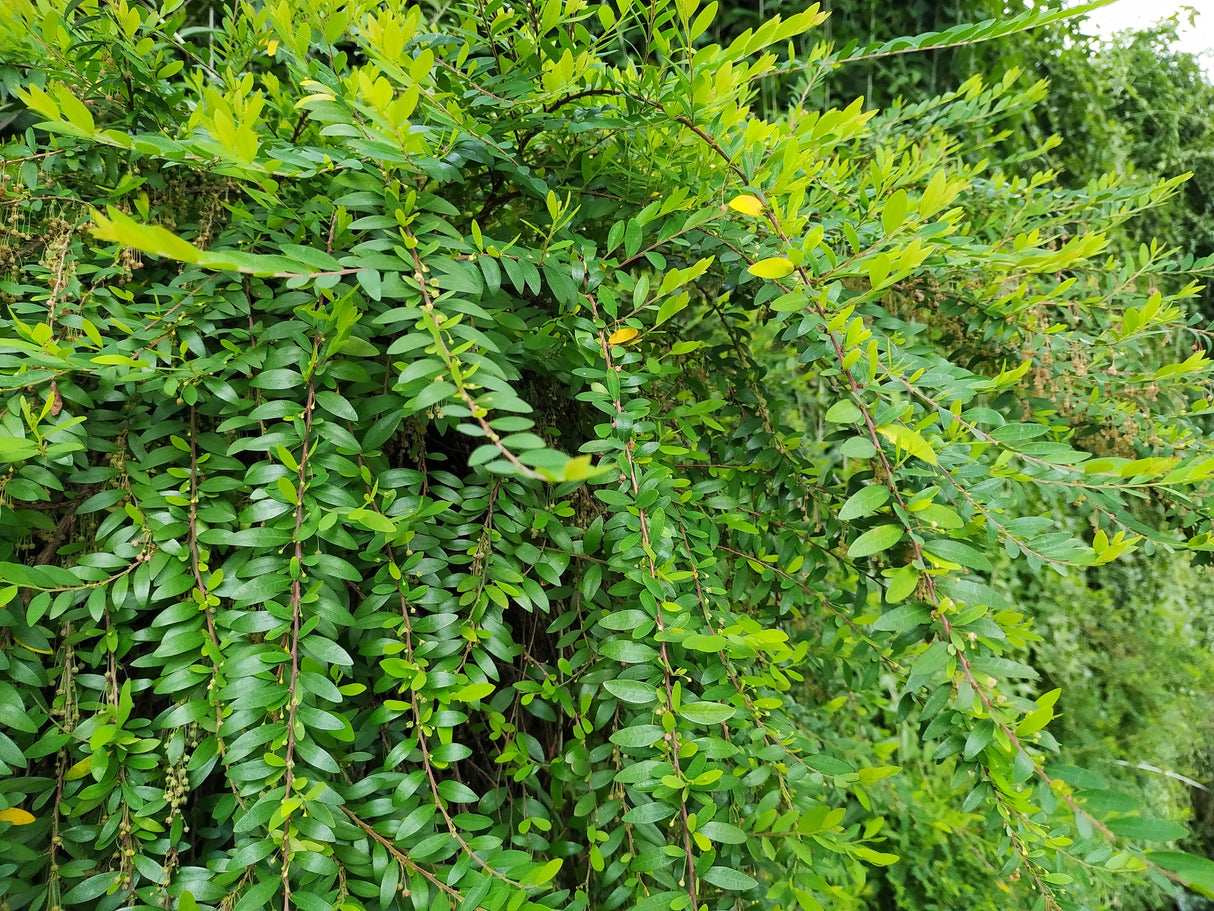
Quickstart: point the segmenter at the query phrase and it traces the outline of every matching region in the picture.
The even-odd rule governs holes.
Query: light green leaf
[[[881,217],[883,227],[886,234],[892,234],[904,223],[907,214],[908,202],[906,191],[900,189],[893,194],[883,207]]]
[[[452,693],[450,698],[455,701],[468,702],[472,702],[482,700],[487,698],[493,694],[495,690],[495,684],[488,682],[467,685]]]
[[[890,578],[885,597],[886,602],[892,604],[902,601],[916,590],[920,576],[920,572],[911,565],[906,565],[894,571]]]
[[[832,423],[858,423],[863,419],[863,414],[858,406],[850,400],[842,400],[832,405],[825,415],[825,420]]]
[[[550,860],[537,870],[527,876],[527,881],[533,885],[544,885],[551,881],[559,871],[563,862],[562,858],[558,857]]]
[[[37,456],[40,451],[38,444],[34,441],[15,437],[0,437],[0,462],[18,462]]]

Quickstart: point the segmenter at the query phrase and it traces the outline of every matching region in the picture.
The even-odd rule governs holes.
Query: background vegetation
[[[1207,299],[1195,279],[1210,273],[1209,85],[1192,59],[1163,49],[1168,27],[1088,53],[1055,11],[980,2],[899,5],[837,0],[831,17],[795,4],[477,2],[439,6],[309,0],[230,6],[212,28],[208,7],[21,0],[0,10],[4,145],[0,189],[0,894],[5,908],[461,908],[1155,908],[1214,895],[1209,577],[1213,459]]]

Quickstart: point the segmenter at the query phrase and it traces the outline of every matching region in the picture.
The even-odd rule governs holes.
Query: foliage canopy
[[[1184,315],[1196,286],[1159,290],[1179,269],[1159,245],[1113,250],[1109,234],[1179,185],[1059,187],[1049,174],[1015,177],[980,159],[1005,122],[1041,102],[1044,86],[972,78],[955,90],[878,116],[857,102],[764,120],[749,107],[764,78],[795,67],[813,79],[844,59],[932,44],[940,35],[842,53],[812,38],[825,19],[816,6],[704,46],[715,3],[476,2],[433,22],[403,2],[302,0],[237,5],[214,32],[187,29],[182,10],[93,0],[17,0],[0,11],[0,52],[21,99],[43,122],[5,144],[0,336],[0,620],[2,892],[9,907],[392,909],[862,907],[876,888],[899,889],[888,830],[949,803],[953,830],[975,840],[1009,903],[1076,909],[1103,875],[1128,870],[1214,894],[1214,863],[1170,848],[1185,827],[1142,810],[1091,770],[1060,762],[1049,726],[1067,696],[1037,689],[1027,651],[1039,638],[994,578],[1010,564],[1036,573],[1101,566],[1138,550],[1212,552],[1209,335]],[[1038,11],[945,34],[946,40],[979,41],[1057,18]],[[907,798],[902,767],[931,765],[943,792]],[[807,35],[807,60],[778,57]]]

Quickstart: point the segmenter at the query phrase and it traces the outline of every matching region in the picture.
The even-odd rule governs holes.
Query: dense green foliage
[[[1100,694],[1083,688],[1085,620],[1115,605],[1136,636],[1183,637],[1195,655],[1211,634],[1142,592],[1144,574],[1213,553],[1210,335],[1185,313],[1198,292],[1162,246],[1116,248],[1130,217],[1175,195],[1180,182],[1063,184],[982,158],[1044,101],[1044,85],[979,79],[876,115],[857,102],[762,117],[751,107],[767,78],[796,72],[808,99],[835,63],[904,48],[831,49],[815,7],[711,43],[715,3],[476,2],[436,17],[400,2],[293,0],[233,7],[222,27],[195,41],[181,11],[91,0],[19,0],[0,11],[4,81],[42,122],[4,145],[0,273],[0,690],[0,891],[8,908],[557,909],[1099,907],[1122,878],[1214,895],[1214,861],[1180,851],[1177,795],[1112,787],[1101,736],[1204,723],[1196,692],[1167,718],[1134,715],[1132,692],[1197,686],[1198,664],[1120,669],[1126,716],[1099,718]],[[904,45],[995,39],[1055,18],[1041,11]],[[1093,605],[1115,565],[1124,593]],[[1064,583],[1079,611],[1048,606]]]

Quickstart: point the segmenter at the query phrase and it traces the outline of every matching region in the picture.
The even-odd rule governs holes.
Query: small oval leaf
[[[619,345],[626,344],[636,338],[640,334],[637,329],[630,327],[624,327],[617,330],[610,335],[608,341],[608,345]]]
[[[756,217],[762,214],[764,208],[762,202],[755,196],[748,194],[742,194],[737,196],[728,203],[729,207],[748,216]]]
[[[780,279],[789,275],[795,270],[792,262],[783,257],[773,257],[756,262],[748,268],[748,272],[757,277],[767,279]]]

